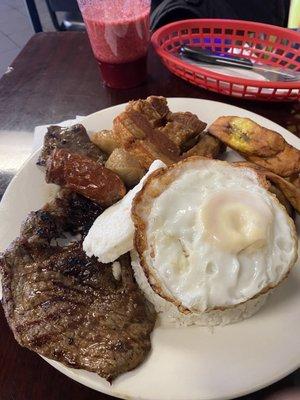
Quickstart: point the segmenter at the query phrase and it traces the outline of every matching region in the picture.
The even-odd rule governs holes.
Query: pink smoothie
[[[149,22],[150,0],[93,0],[86,6],[80,6],[86,26],[93,51],[101,69],[103,78],[108,86],[123,88],[134,86],[142,82],[146,76],[146,58],[150,34],[149,27]]]

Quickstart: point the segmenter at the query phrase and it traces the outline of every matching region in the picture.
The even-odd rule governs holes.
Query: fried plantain
[[[284,195],[285,199],[281,196],[277,196],[279,201],[285,206],[289,214],[291,215],[290,208],[286,206],[286,199],[291,204],[296,211],[300,214],[300,187],[298,187],[286,179],[260,166],[247,162],[238,162],[234,165],[249,167],[253,169],[263,176],[269,181],[270,185],[269,190],[277,195],[276,191],[272,190],[272,186],[274,186]]]
[[[286,177],[300,172],[300,151],[288,144],[280,134],[272,130],[262,127],[250,119],[233,116],[224,116],[217,119],[209,128],[209,133],[216,137],[243,156],[247,160],[263,167],[281,176]]]

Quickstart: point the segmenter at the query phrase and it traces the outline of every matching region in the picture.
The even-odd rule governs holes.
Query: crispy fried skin
[[[298,188],[300,189],[300,175],[296,174],[298,175],[294,175],[287,178],[287,180],[297,187]]]
[[[139,113],[145,117],[153,128],[163,125],[166,117],[169,112],[169,109],[167,103],[167,98],[160,96],[150,96],[146,99],[141,99],[134,101],[130,101],[127,106],[125,112],[134,110]]]
[[[170,112],[167,117],[167,122],[164,126],[159,128],[166,135],[179,147],[181,152],[186,148],[186,144],[202,133],[206,126],[206,123],[202,122],[196,115],[189,112],[176,112],[174,113]]]
[[[152,127],[150,123],[144,115],[134,110],[130,110],[122,113],[114,119],[114,129],[118,136],[121,143],[125,146],[133,142],[137,142],[141,140],[149,142],[157,148],[157,150],[164,154],[173,161],[176,161],[181,150],[176,145],[169,137],[159,130]]]
[[[139,100],[130,102],[123,113],[119,114],[114,120],[113,125],[113,132],[116,135],[121,147],[137,159],[143,168],[147,169],[154,160],[159,158],[168,165],[170,165],[189,155],[183,153],[198,143],[202,133],[206,126],[197,116],[189,112],[170,112],[165,98],[156,96],[151,96],[144,100]],[[199,144],[192,154],[199,154]],[[204,153],[212,156],[212,151],[209,149]],[[205,141],[201,145],[201,153],[204,151]]]
[[[98,163],[86,157],[77,154],[73,154],[63,149],[54,150],[54,151],[47,161],[46,168],[46,179],[47,183],[54,183],[83,195],[91,200],[104,206],[110,206],[125,195],[126,189],[123,183],[117,174]]]
[[[92,137],[92,141],[104,151],[111,154],[105,166],[117,173],[129,187],[150,167],[154,160],[159,159],[169,165],[191,156],[203,156],[216,159],[225,149],[224,144],[218,139],[202,131],[206,128],[206,123],[202,122],[196,115],[189,112],[171,112],[168,107],[166,98],[158,96],[151,96],[146,99],[130,101],[123,112],[114,119],[112,132],[106,130],[96,133]],[[122,159],[122,167],[120,162]]]

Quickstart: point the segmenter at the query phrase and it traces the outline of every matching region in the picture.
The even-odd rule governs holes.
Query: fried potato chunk
[[[287,143],[281,135],[274,131],[263,127],[259,125],[250,119],[233,116],[224,116],[217,119],[209,128],[209,133],[216,137],[233,149],[238,152],[247,160],[263,167],[281,176],[286,177],[300,172],[300,151]]]
[[[113,152],[113,150],[117,148],[120,144],[118,140],[118,137],[114,131],[108,130],[102,130],[102,131],[94,133],[91,137],[91,141],[102,150],[109,155]]]
[[[112,152],[105,165],[106,167],[114,172],[121,177],[121,179],[125,182],[127,186],[131,187],[137,184],[145,173],[145,170],[141,166],[138,160],[132,156],[129,152],[122,148],[117,148]]]

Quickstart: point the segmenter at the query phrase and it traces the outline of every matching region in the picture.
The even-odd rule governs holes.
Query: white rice
[[[263,306],[268,296],[268,293],[234,307],[221,311],[217,310],[201,313],[195,313],[185,314],[181,313],[175,305],[167,301],[156,293],[152,289],[147,279],[139,262],[139,257],[137,252],[134,249],[131,253],[131,261],[136,281],[146,297],[154,306],[158,314],[158,321],[161,326],[171,326],[182,327],[191,325],[206,326],[212,326],[232,324],[243,320],[252,316]]]

